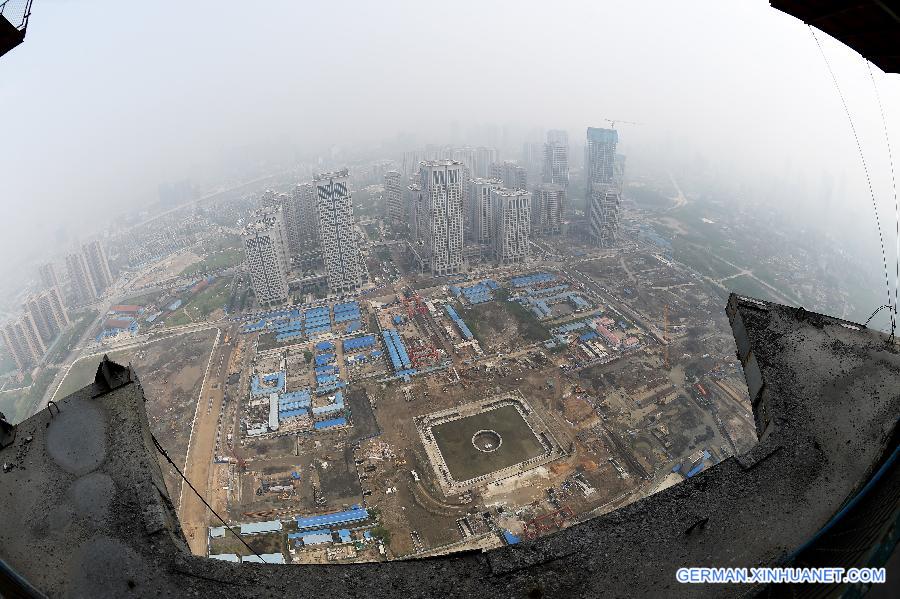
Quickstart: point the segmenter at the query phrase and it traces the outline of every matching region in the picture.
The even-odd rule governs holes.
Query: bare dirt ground
[[[233,345],[222,345],[220,333],[217,329],[215,342],[208,364],[204,364],[198,385],[198,402],[186,452],[184,472],[187,479],[191,481],[201,494],[207,497],[219,415],[223,401],[225,381],[228,375],[228,364]],[[207,508],[197,496],[185,484],[180,487],[179,517],[192,552],[199,555],[205,555],[207,550],[207,528],[210,522]]]
[[[132,288],[140,288],[148,285],[152,286],[178,276],[184,269],[191,265],[201,261],[201,257],[192,252],[185,252],[167,259],[158,264],[152,271],[131,284]]]
[[[175,462],[181,466],[185,457],[197,400],[204,372],[216,331],[211,330],[182,336],[152,344],[136,355],[134,364],[144,389],[151,429]],[[169,495],[177,505],[181,486],[181,479],[167,463],[160,457]]]

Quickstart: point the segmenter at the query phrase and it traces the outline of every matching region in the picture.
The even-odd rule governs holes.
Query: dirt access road
[[[228,367],[234,347],[234,340],[227,344],[220,344],[223,332],[220,328],[213,346],[198,399],[183,471],[186,477],[204,497],[208,497],[208,484],[212,461],[219,415],[222,408],[225,384],[228,374]],[[192,552],[197,555],[207,555],[207,530],[210,514],[208,509],[187,484],[182,483],[179,505],[179,518]]]

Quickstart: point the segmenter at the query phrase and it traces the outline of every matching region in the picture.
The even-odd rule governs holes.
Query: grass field
[[[214,283],[190,299],[183,307],[167,317],[165,323],[166,327],[178,326],[204,320],[217,310],[221,309],[229,302],[231,278],[221,278]]]
[[[459,481],[463,481],[505,468],[539,455],[543,453],[544,449],[525,421],[514,406],[508,405],[434,426],[431,431],[452,476]],[[495,431],[503,441],[496,450],[488,452],[481,451],[472,444],[472,437],[481,430]]]
[[[187,276],[218,271],[218,270],[239,264],[244,260],[245,254],[243,250],[239,249],[223,249],[210,254],[206,258],[201,261],[191,265],[182,270],[181,275]]]
[[[11,423],[18,423],[28,417],[31,410],[43,396],[44,393],[56,374],[58,369],[53,367],[44,369],[32,386],[27,389],[0,394],[0,409]]]

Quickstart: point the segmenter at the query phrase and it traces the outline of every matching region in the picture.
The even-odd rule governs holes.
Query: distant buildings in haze
[[[616,148],[618,141],[618,133],[615,129],[588,128],[585,152],[586,196],[586,210],[587,232],[590,242],[602,247],[609,247],[615,244],[618,238],[618,213],[621,191],[621,177],[616,177]]]

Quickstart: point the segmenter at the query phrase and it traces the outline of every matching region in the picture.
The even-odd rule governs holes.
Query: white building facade
[[[501,179],[477,178],[469,181],[469,191],[468,195],[469,201],[469,222],[470,240],[475,243],[484,244],[490,244],[493,234],[493,210],[491,196],[491,190],[503,187]]]
[[[436,276],[461,272],[463,265],[463,167],[462,163],[451,160],[436,160],[422,163],[420,170],[421,204],[421,220],[417,224],[417,233],[421,230],[424,246],[424,258],[431,273]]]
[[[544,183],[534,187],[532,194],[531,203],[532,232],[536,235],[557,235],[561,233],[563,216],[565,208],[566,196],[566,189],[561,185],[550,183]]]
[[[502,188],[491,189],[491,197],[493,209],[494,232],[492,242],[494,257],[500,265],[516,264],[524,262],[528,259],[531,227],[530,202],[530,197],[527,191]]]
[[[402,178],[401,172],[392,170],[385,173],[384,178],[384,196],[386,215],[388,220],[396,223],[402,223],[405,219],[401,184]]]

